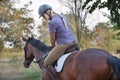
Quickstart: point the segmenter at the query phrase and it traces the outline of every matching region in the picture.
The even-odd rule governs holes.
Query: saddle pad
[[[55,64],[55,68],[57,72],[61,72],[64,64],[67,58],[70,54],[73,54],[71,53],[67,53],[69,54],[65,54],[59,58],[57,62],[57,67]]]

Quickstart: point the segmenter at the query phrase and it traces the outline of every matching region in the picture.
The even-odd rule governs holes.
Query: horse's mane
[[[29,43],[40,51],[44,52],[45,53],[51,50],[53,48],[50,46],[48,46],[41,41],[33,38],[29,38],[28,40],[28,44]]]

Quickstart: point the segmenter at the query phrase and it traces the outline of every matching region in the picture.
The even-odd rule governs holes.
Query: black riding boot
[[[52,65],[48,66],[47,67],[47,71],[49,75],[50,75],[53,80],[60,80],[58,75],[55,69]]]

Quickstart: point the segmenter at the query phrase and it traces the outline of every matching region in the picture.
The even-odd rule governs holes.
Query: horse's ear
[[[29,40],[27,39],[26,38],[22,36],[23,41],[27,42]]]

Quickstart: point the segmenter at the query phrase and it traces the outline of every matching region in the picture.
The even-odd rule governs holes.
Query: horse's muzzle
[[[23,62],[23,64],[25,68],[29,68],[30,64],[31,63]]]

